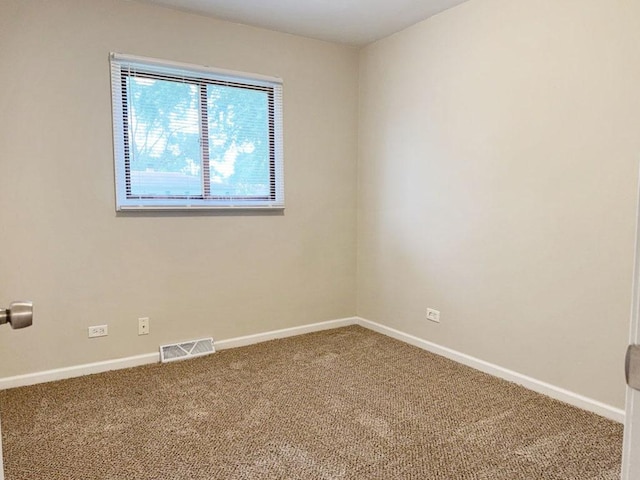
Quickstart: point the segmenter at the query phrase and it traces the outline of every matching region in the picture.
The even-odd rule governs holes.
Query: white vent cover
[[[209,354],[214,353],[215,349],[212,338],[206,338],[204,339],[194,340],[186,342],[173,344],[163,345],[160,346],[160,355],[162,363],[185,359],[192,358]]]

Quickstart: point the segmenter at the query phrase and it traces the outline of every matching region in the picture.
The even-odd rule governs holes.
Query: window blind
[[[284,208],[284,199],[282,113],[282,81],[276,78],[118,54],[110,54],[117,209],[248,208]]]

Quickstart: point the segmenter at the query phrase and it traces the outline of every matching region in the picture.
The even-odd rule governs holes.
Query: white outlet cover
[[[106,336],[108,335],[108,325],[101,325],[97,326],[92,326],[88,327],[88,337],[91,338]]]
[[[440,311],[431,308],[427,308],[427,319],[431,321],[439,323],[440,321]]]
[[[149,334],[150,328],[150,322],[149,317],[142,317],[138,319],[138,335],[145,335]]]

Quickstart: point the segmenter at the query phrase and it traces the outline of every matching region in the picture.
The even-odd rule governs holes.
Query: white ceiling
[[[354,45],[363,45],[387,36],[467,0],[141,0],[214,17],[226,20],[323,40]]]

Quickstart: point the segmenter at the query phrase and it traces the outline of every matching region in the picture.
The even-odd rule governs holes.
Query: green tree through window
[[[112,55],[112,74],[118,208],[247,207],[283,207],[282,176],[281,115],[281,84],[204,72],[200,69],[193,71],[169,67],[155,68],[152,64],[117,61]]]

